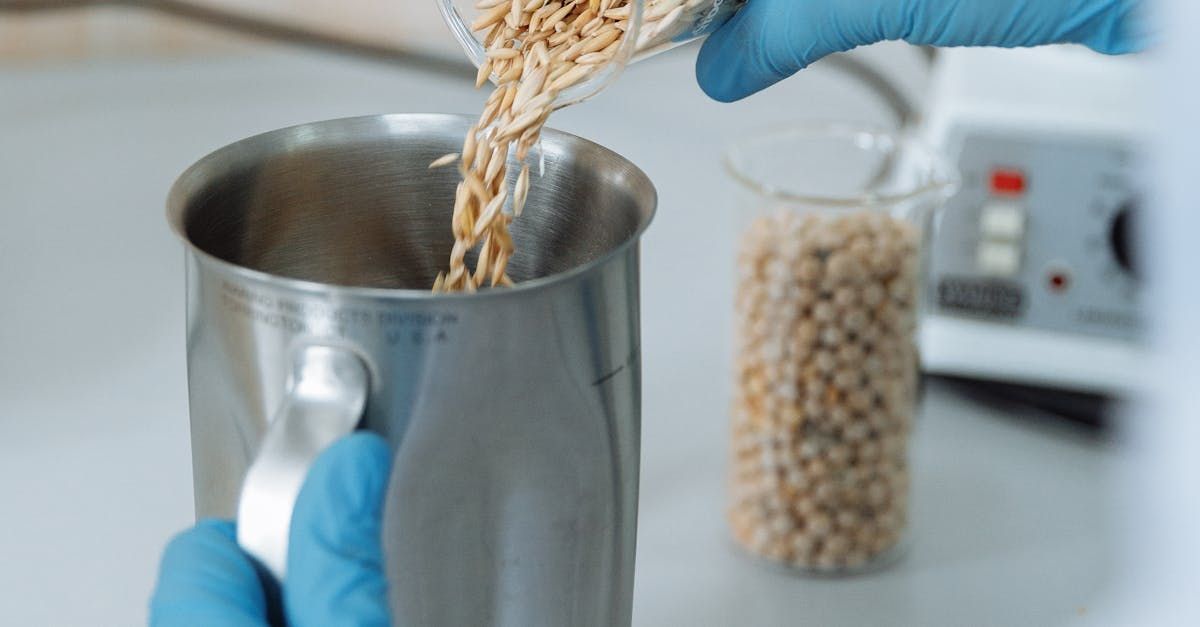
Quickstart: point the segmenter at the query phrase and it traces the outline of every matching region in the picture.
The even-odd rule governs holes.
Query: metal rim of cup
[[[651,184],[652,198],[637,227],[625,240],[593,259],[564,271],[520,282],[509,288],[480,290],[474,293],[434,293],[430,290],[418,289],[369,287],[331,284],[278,275],[254,269],[220,258],[194,243],[186,232],[185,215],[191,192],[189,181],[233,152],[281,135],[304,135],[318,127],[403,117],[408,118],[423,118],[440,122],[455,120],[465,121],[464,128],[471,123],[467,116],[448,114],[384,114],[331,119],[290,126],[254,135],[223,146],[209,153],[191,165],[175,180],[168,194],[166,213],[171,230],[191,252],[199,256],[207,263],[233,276],[258,281],[267,281],[297,292],[317,294],[333,294],[380,298],[468,300],[509,297],[562,284],[605,264],[637,243],[652,222],[657,211],[657,192]],[[628,161],[599,144],[566,132],[548,128],[542,131],[543,137],[588,145]],[[639,167],[629,162],[634,171],[649,179]]]

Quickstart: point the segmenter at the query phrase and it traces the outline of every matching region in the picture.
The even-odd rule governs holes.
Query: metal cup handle
[[[271,420],[260,448],[243,481],[237,516],[237,541],[242,548],[260,561],[281,582],[285,573],[291,518],[296,499],[309,469],[316,457],[336,440],[354,430],[361,418],[368,394],[369,380],[368,371],[359,357],[343,348],[310,345],[299,348],[293,354],[287,390],[282,403]]]

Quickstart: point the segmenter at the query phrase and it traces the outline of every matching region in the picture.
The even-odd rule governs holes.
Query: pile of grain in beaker
[[[737,542],[757,555],[804,569],[836,571],[865,567],[897,546],[907,523],[909,481],[907,446],[916,399],[917,363],[914,336],[918,265],[918,231],[911,223],[867,211],[839,215],[805,214],[786,210],[756,220],[744,233],[738,260],[736,377],[732,423],[731,525]]]

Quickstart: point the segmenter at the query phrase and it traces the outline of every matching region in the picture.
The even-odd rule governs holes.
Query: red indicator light
[[[1070,276],[1064,271],[1051,271],[1048,276],[1048,283],[1051,291],[1058,292],[1064,292],[1070,287]]]
[[[1018,195],[1024,193],[1026,186],[1026,180],[1023,172],[1017,170],[1007,169],[999,169],[992,172],[990,184],[992,193],[998,195]]]

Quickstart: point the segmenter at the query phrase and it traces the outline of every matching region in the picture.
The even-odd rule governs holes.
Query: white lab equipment
[[[1136,384],[1144,316],[1141,300],[1139,250],[1133,240],[1144,192],[1141,159],[1149,133],[1145,99],[1148,64],[1144,58],[1103,56],[1078,46],[1053,46],[1026,50],[950,49],[940,51],[922,132],[961,172],[963,184],[936,227],[930,246],[926,296],[927,312],[921,336],[923,365],[931,373],[1112,395],[1127,392]]]

